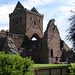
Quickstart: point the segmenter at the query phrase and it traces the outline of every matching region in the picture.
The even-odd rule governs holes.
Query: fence
[[[60,66],[58,67],[49,67],[41,68],[37,69],[37,68],[33,71],[31,72],[35,72],[35,75],[68,75],[68,66]]]

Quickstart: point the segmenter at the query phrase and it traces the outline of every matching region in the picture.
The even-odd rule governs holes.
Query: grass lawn
[[[37,69],[44,68],[57,68],[65,66],[65,67],[70,65],[66,64],[34,64],[33,67],[34,69],[39,68]]]
[[[56,72],[57,71],[58,72],[58,69],[52,69],[53,68],[61,68],[65,66],[66,67],[71,66],[67,64],[34,64],[33,67],[32,71],[36,70],[34,69],[39,69],[37,70],[41,69],[45,69],[47,70],[43,70],[39,72],[43,72],[38,74],[39,75],[50,75],[45,73],[46,72],[50,71],[48,70],[47,69],[51,68],[54,73],[54,70]],[[31,75],[35,75],[35,71],[34,73],[33,71]],[[54,75],[58,75],[58,73],[55,74],[51,74]],[[69,75],[67,74],[62,74],[65,75]]]

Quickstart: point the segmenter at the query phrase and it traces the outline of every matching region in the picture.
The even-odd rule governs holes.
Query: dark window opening
[[[32,17],[30,17],[30,21],[32,21]]]
[[[40,24],[40,19],[39,22]]]
[[[56,61],[58,61],[58,57],[56,57]]]
[[[42,49],[42,42],[41,44],[41,51]]]
[[[63,40],[60,40],[60,48],[62,52],[62,48],[64,47],[64,43]]]
[[[16,23],[18,26],[18,21]]]
[[[51,57],[53,57],[53,50],[51,48]]]
[[[34,21],[34,25],[36,25],[36,21]]]
[[[14,20],[15,19],[11,20],[14,21]]]
[[[22,21],[22,17],[20,17],[21,22]]]

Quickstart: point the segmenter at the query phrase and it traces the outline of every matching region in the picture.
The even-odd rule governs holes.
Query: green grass
[[[58,69],[52,69],[53,68],[58,68],[67,67],[71,65],[65,64],[34,64],[33,67],[32,71],[33,70],[37,69],[35,70],[39,69],[37,70],[41,69],[45,69],[41,71],[45,72],[46,71],[46,72],[50,70],[45,70],[46,69],[50,69],[51,67],[52,70],[50,71],[58,71]],[[45,73],[41,73],[38,75],[48,75]],[[31,75],[35,75],[35,71],[34,73],[33,71]],[[65,75],[69,75],[67,74],[62,74]],[[51,75],[55,75],[57,74],[53,74]]]
[[[44,68],[59,68],[60,66],[60,68],[65,66],[65,67],[70,65],[66,64],[35,64],[34,63],[33,68],[35,69],[39,68],[37,69]]]

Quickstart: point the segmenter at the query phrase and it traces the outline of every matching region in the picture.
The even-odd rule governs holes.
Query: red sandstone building
[[[57,60],[58,61],[62,60],[61,59],[63,49],[66,49],[67,51],[70,50],[70,49],[65,42],[61,39],[57,26],[54,24],[55,20],[53,19],[50,20],[44,33],[43,35],[43,15],[40,14],[34,7],[30,10],[28,10],[22,6],[23,5],[19,2],[18,2],[13,12],[9,15],[10,19],[9,29],[10,33],[8,34],[0,33],[0,36],[4,36],[4,35],[13,39],[17,49],[17,52],[23,57],[32,57],[30,58],[36,62],[34,63],[53,63]],[[36,40],[32,40],[35,36]]]

